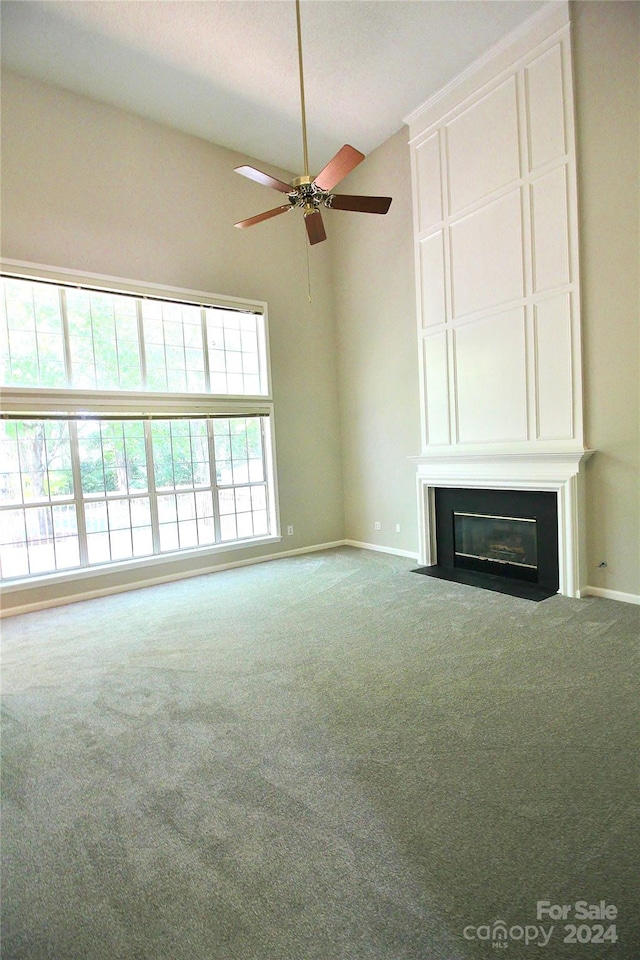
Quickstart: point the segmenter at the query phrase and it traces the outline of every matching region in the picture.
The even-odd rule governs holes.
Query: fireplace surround
[[[548,493],[554,510],[545,520],[545,527],[555,526],[557,574],[557,593],[571,597],[581,597],[581,588],[586,582],[584,568],[583,479],[585,462],[593,451],[581,449],[565,450],[552,451],[483,453],[473,454],[454,453],[416,457],[420,538],[419,561],[423,567],[436,567],[439,563],[439,537],[436,506],[436,499],[443,495],[437,492],[457,490]],[[503,516],[523,516],[507,506],[507,513],[489,509],[458,511]],[[551,585],[556,574],[547,565],[542,572],[543,581]]]

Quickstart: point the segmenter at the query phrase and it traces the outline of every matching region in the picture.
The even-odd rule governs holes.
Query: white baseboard
[[[621,602],[636,604],[640,604],[640,595],[602,588],[597,587],[587,586],[581,590],[581,597],[586,597],[591,596],[615,600]]]
[[[407,558],[412,560],[418,563],[418,554],[413,552],[398,549],[385,546],[352,540],[344,540],[342,544],[350,546]]]
[[[0,609],[0,618],[8,617],[116,594],[177,581],[250,565],[346,546],[403,557],[418,563],[418,555],[412,552],[349,539],[302,547],[258,557],[224,563],[219,563],[193,571],[162,575],[87,591],[83,591],[64,597],[31,602],[7,608]],[[596,587],[587,586],[580,593],[581,597],[594,596],[634,604],[640,604],[640,596],[628,593]]]

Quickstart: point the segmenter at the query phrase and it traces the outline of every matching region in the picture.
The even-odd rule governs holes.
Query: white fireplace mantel
[[[435,532],[435,488],[457,488],[540,491],[555,492],[557,496],[559,561],[559,593],[569,597],[580,597],[584,582],[583,489],[583,465],[594,451],[586,449],[567,449],[555,451],[472,453],[458,451],[411,458],[417,466],[420,541],[419,550],[419,561],[426,566],[437,564],[437,546]]]

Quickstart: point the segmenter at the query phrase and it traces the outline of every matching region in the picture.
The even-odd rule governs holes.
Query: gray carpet
[[[483,957],[640,957],[636,880],[638,687],[635,668],[640,630],[640,608],[595,598],[577,601],[559,597],[536,603],[412,574],[411,561],[344,547],[8,619],[3,623],[3,960],[431,960]],[[574,906],[578,900],[617,905],[617,943],[566,944],[564,923],[535,919],[538,900]],[[482,940],[499,919],[506,923],[507,941]],[[580,921],[592,937],[597,921]],[[536,945],[553,925],[547,947]]]

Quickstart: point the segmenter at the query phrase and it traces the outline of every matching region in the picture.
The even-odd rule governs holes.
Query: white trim
[[[408,118],[410,130],[418,338],[420,343],[420,388],[422,448],[425,454],[450,446],[464,452],[501,445],[507,453],[522,448],[546,450],[552,444],[583,446],[583,434],[577,203],[569,6],[566,0],[557,0],[533,16]],[[513,402],[523,404],[517,432],[496,413],[490,431],[502,440],[478,441],[484,430],[474,428],[471,435],[460,434],[459,406],[463,395],[470,402],[458,371],[458,334],[475,325],[482,337],[482,320],[517,309],[523,311],[523,343],[511,360],[525,363],[512,392]],[[522,288],[514,268],[514,286],[503,292],[508,299],[493,304],[490,297],[454,307],[454,230],[469,217],[480,214],[513,195],[508,221],[519,233],[522,249]],[[515,99],[508,112],[517,140],[519,163],[496,181],[487,182],[451,208],[448,132],[451,124],[486,101],[507,84],[514,87]],[[563,125],[564,143],[533,167],[530,163],[528,69],[553,50],[561,73],[555,94]],[[555,171],[558,177],[564,169],[565,215],[554,228],[554,239],[565,247],[569,271],[550,279],[551,286],[537,287],[533,274],[535,263],[534,187]],[[560,295],[566,294],[567,353],[560,385],[552,363],[540,361],[537,327],[539,310]],[[445,254],[433,259],[433,268],[446,293],[444,314],[424,297],[424,245],[442,234]],[[552,395],[559,389],[563,398],[562,413],[550,423],[540,424],[540,397]],[[430,178],[440,180],[440,210],[425,187],[419,159],[424,148]],[[519,213],[514,197],[520,191]],[[460,271],[464,278],[465,262],[462,257]],[[439,141],[439,165],[434,148]],[[430,393],[436,385],[435,401]]]
[[[403,118],[403,122],[410,127],[418,121],[423,125],[421,131],[416,135],[411,131],[411,142],[422,136],[425,115],[435,110],[441,115],[450,105],[451,99],[460,102],[475,92],[479,87],[491,81],[528,55],[532,46],[543,43],[566,26],[570,21],[568,0],[552,0],[523,23],[498,41],[464,70]]]
[[[267,302],[220,295],[207,292],[121,277],[65,268],[25,261],[4,258],[0,258],[0,271],[33,280],[44,279],[68,284],[75,283],[95,288],[107,289],[111,292],[133,294],[144,298],[145,294],[156,297],[165,296],[169,299],[187,299],[196,304],[233,309],[267,315]]]
[[[640,605],[640,595],[634,594],[599,587],[585,586],[580,593],[580,597],[594,597],[614,600],[615,601],[633,604]]]
[[[83,414],[112,416],[136,414],[142,420],[150,416],[162,416],[170,419],[172,414],[181,415],[189,413],[202,416],[270,416],[273,412],[273,401],[266,396],[252,395],[230,395],[199,393],[161,393],[149,391],[123,391],[93,389],[89,391],[78,388],[55,388],[6,386],[2,388],[2,411],[17,416],[24,413],[59,413],[63,415]]]
[[[375,552],[379,552],[410,559],[418,563],[418,553],[380,545],[347,539],[343,541],[343,545],[369,550]]]

